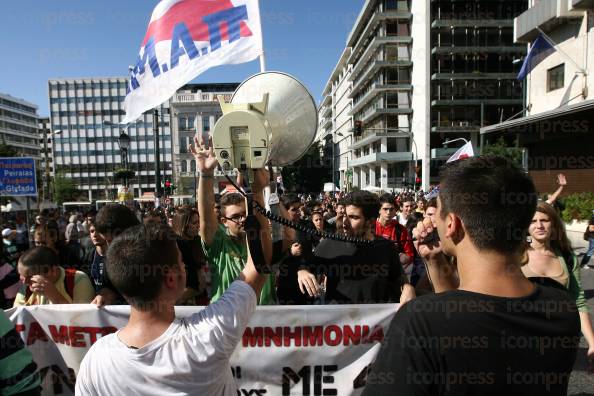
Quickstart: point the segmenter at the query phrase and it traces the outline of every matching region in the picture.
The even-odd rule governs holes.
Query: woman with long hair
[[[183,207],[178,209],[173,218],[172,226],[177,236],[177,244],[182,256],[182,260],[185,266],[187,275],[186,289],[178,301],[176,305],[202,305],[206,304],[208,300],[204,294],[206,289],[204,271],[206,260],[205,256],[202,250],[199,232],[199,216],[198,212],[195,208],[187,207]]]
[[[528,261],[521,269],[526,277],[544,277],[553,279],[562,285],[575,298],[580,318],[582,332],[588,344],[587,356],[590,363],[594,362],[594,334],[580,278],[580,268],[576,258],[573,254],[571,244],[567,236],[564,224],[554,208],[546,202],[539,202],[529,230],[531,240],[527,249]]]

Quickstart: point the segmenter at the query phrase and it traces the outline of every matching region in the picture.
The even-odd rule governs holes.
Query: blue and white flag
[[[534,68],[536,66],[553,52],[556,50],[541,34],[532,44],[528,53],[525,59],[521,69],[517,77],[518,80],[523,80],[526,78],[527,74],[531,72]]]
[[[262,35],[258,0],[162,0],[155,6],[135,67],[131,70],[124,106],[126,113],[123,123],[133,122],[146,111],[159,105],[167,100],[180,88],[208,69],[222,64],[237,64],[251,61],[263,54]]]

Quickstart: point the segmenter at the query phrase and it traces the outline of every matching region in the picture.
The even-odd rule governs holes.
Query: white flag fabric
[[[262,54],[262,35],[258,0],[161,0],[153,11],[150,23],[141,47],[137,63],[131,71],[124,106],[126,113],[123,123],[133,122],[146,111],[159,105],[167,100],[180,88],[208,69],[225,64],[237,64],[251,61]]]
[[[463,146],[454,153],[447,161],[447,163],[454,161],[472,157],[474,157],[474,152],[473,147],[471,142],[469,141]]]

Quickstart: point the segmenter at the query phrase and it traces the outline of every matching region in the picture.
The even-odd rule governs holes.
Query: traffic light
[[[361,136],[363,132],[363,122],[361,121],[355,121],[354,126],[354,135],[357,136]]]
[[[170,179],[165,179],[164,184],[164,189],[165,195],[171,195],[171,190],[172,184]]]

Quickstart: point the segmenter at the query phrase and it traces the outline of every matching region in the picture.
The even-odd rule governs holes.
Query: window
[[[181,171],[182,173],[186,173],[187,171],[187,162],[183,160],[181,162]]]
[[[187,138],[185,137],[180,137],[180,153],[187,153]]]
[[[558,89],[563,88],[564,84],[564,64],[562,64],[553,68],[552,68],[547,71],[547,91],[549,92]]]
[[[191,160],[190,165],[190,171],[192,172],[196,172],[196,162],[195,160]]]
[[[210,131],[210,117],[208,116],[204,116],[203,119],[203,131],[206,132]]]

